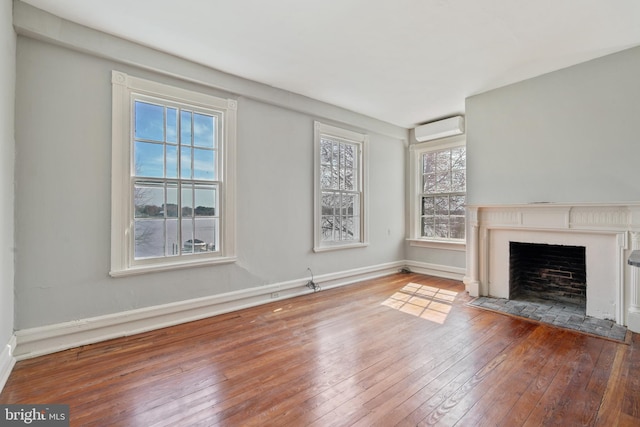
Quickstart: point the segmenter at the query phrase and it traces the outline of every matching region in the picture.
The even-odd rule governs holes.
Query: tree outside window
[[[463,145],[458,147],[424,152],[420,156],[421,174],[420,212],[421,218],[421,234],[422,238],[462,240],[465,238],[466,159],[466,149]]]
[[[360,246],[366,245],[367,227],[365,203],[366,199],[366,144],[369,139],[366,135],[326,124],[315,122],[315,170],[316,174],[315,193],[315,217],[314,250],[319,251]]]

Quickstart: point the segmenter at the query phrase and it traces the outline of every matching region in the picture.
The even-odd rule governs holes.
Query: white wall
[[[306,277],[308,266],[318,275],[403,260],[404,254],[404,188],[403,161],[405,148],[403,139],[384,135],[362,125],[370,122],[375,129],[390,129],[388,125],[317,103],[304,102],[315,114],[279,107],[248,97],[213,89],[138,67],[19,35],[17,48],[16,123],[16,228],[17,249],[15,279],[16,305],[16,326],[18,330],[213,295]],[[110,252],[111,94],[110,74],[112,69],[186,88],[238,99],[237,187],[238,209],[238,262],[231,265],[204,267],[115,279],[108,277]],[[313,224],[313,121],[331,115],[331,123],[353,124],[352,117],[358,120],[357,129],[370,133],[370,245],[366,248],[316,254],[312,252]],[[140,53],[137,57],[161,57],[159,64],[169,69],[195,70],[214,87],[219,73],[128,43],[123,51]],[[91,30],[91,37],[108,52],[111,38]],[[63,23],[67,35],[90,30]],[[296,99],[295,95],[280,91],[279,97]],[[406,130],[398,128],[391,131],[406,136]],[[248,82],[246,89],[256,83]]]
[[[15,71],[16,37],[12,24],[12,0],[1,0],[0,5],[0,356],[13,334],[14,324],[14,180],[14,135]]]
[[[525,81],[468,98],[466,102],[467,146],[467,195],[469,204],[502,204],[544,202],[623,202],[640,200],[640,178],[638,163],[640,156],[640,48],[634,48]]]

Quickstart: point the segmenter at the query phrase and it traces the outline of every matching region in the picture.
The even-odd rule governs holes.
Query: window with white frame
[[[415,145],[411,147],[411,155],[413,170],[413,194],[412,207],[413,239],[440,242],[464,243],[465,235],[466,166],[466,150],[464,137],[458,137],[439,141]]]
[[[232,261],[234,256],[234,188],[232,175],[235,148],[236,101],[210,96],[133,77],[114,71],[112,76],[113,96],[112,201],[112,258],[111,275],[115,276],[197,265]]]
[[[366,149],[368,135],[318,122],[315,122],[314,140],[315,144],[315,212],[314,250],[319,251],[362,246],[367,244],[367,211],[365,207],[367,198]]]

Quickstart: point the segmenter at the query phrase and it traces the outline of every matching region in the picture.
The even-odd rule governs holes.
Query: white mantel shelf
[[[487,295],[504,298],[508,298],[508,246],[511,241],[585,246],[587,252],[587,314],[594,317],[612,319],[635,332],[640,332],[640,269],[628,266],[627,261],[632,250],[640,250],[640,202],[625,203],[541,203],[498,205],[467,205],[467,273],[464,280],[467,291],[473,296]]]
[[[605,204],[585,203],[566,204],[562,203],[539,203],[504,205],[469,205],[465,207],[474,220],[478,220],[478,214],[482,223],[493,226],[526,227],[549,227],[553,229],[606,230],[640,231],[640,202],[635,203],[609,203]]]

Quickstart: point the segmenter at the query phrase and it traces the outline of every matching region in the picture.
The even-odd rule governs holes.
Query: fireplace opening
[[[573,246],[510,242],[509,247],[510,253],[509,276],[509,299],[530,301],[540,299],[575,305],[586,310],[586,248],[581,246]]]

